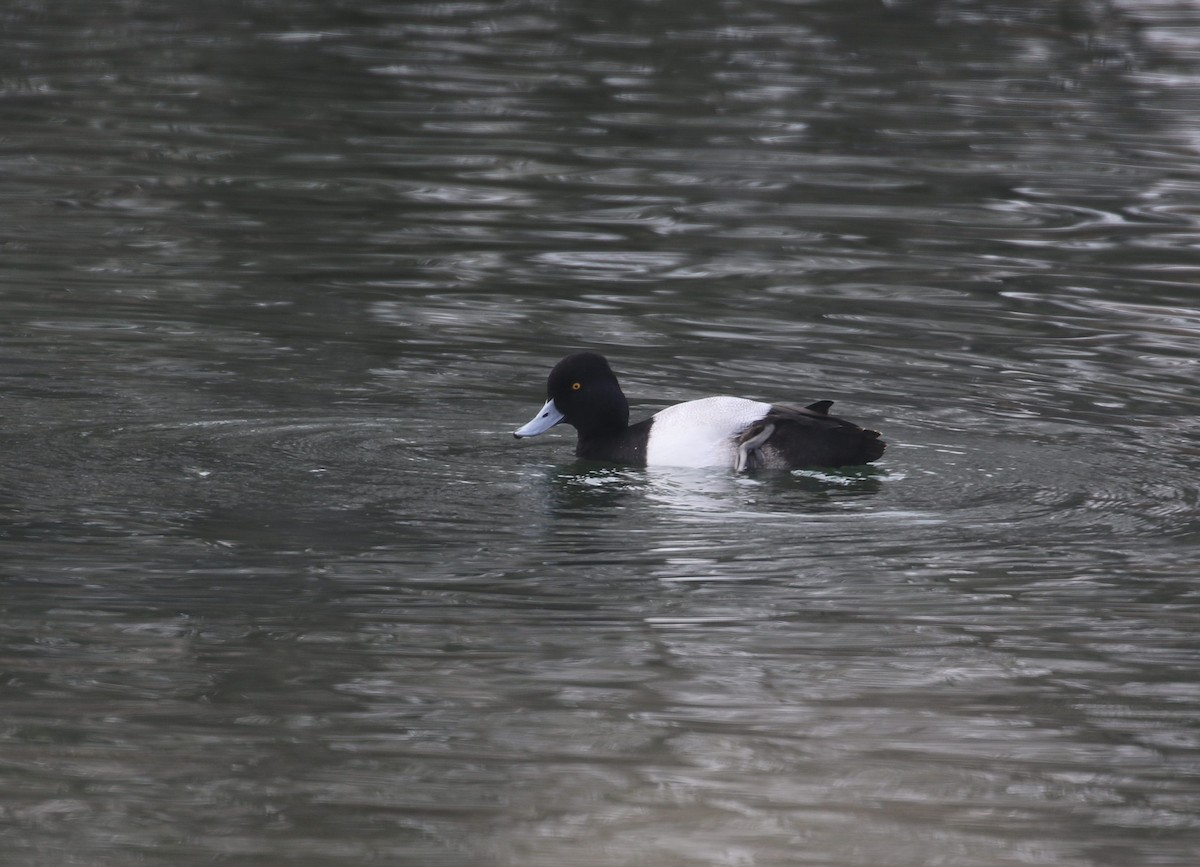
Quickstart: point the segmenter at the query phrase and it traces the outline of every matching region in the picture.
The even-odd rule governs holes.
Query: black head
[[[550,372],[547,383],[547,396],[563,415],[563,421],[575,427],[582,437],[622,430],[628,425],[629,411],[628,403],[606,359],[597,353],[583,352],[564,357]]]

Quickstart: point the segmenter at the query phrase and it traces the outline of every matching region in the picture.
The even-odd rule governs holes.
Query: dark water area
[[[127,2],[8,3],[0,14],[0,860],[16,865],[731,865],[1192,865],[1200,852],[1200,375],[1200,9],[1187,2],[685,2]],[[576,462],[568,429],[518,443],[510,434],[540,407],[550,365],[579,348],[607,354],[641,418],[673,402],[717,393],[796,403],[835,399],[835,412],[883,432],[890,449],[872,468],[740,474],[720,470],[652,471]]]

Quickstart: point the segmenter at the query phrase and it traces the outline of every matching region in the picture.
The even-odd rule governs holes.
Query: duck
[[[834,401],[822,400],[803,406],[769,403],[733,396],[713,396],[672,405],[635,424],[629,425],[629,404],[606,357],[593,351],[567,355],[553,367],[547,379],[546,401],[535,417],[512,433],[518,440],[541,435],[562,422],[575,428],[577,433],[576,456],[582,459],[645,467],[725,467],[739,473],[762,469],[833,468],[866,465],[882,457],[887,445],[878,432],[829,414]]]

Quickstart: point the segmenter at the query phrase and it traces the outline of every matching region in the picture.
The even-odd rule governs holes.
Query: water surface
[[[1199,519],[1197,238],[1200,183],[1194,96],[1200,65],[1196,10],[1181,3],[725,2],[511,3],[24,4],[2,13],[0,244],[0,690],[0,842],[13,863],[40,865],[346,864],[481,865],[1187,865],[1200,849]],[[890,450],[873,468],[737,476],[719,471],[656,472],[575,462],[569,430],[518,443],[509,434],[542,405],[545,373],[562,354],[586,347],[609,355],[639,418],[672,402],[717,393],[796,402],[835,399],[838,413],[884,432]]]

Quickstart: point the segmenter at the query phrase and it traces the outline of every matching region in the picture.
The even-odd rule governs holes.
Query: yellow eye
[[[577,391],[581,389],[581,382],[573,382],[570,388],[574,391]]]

